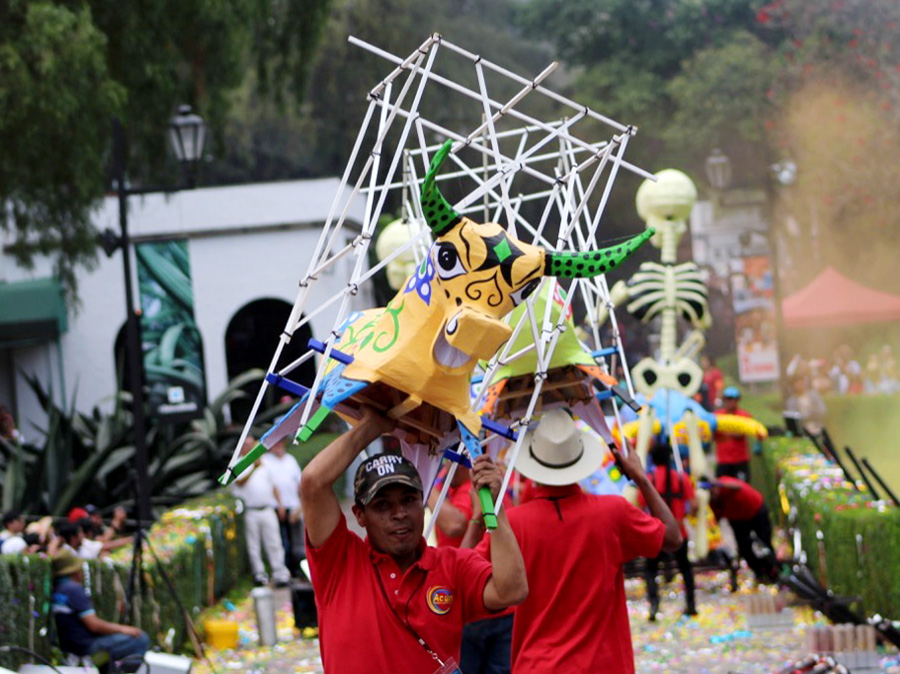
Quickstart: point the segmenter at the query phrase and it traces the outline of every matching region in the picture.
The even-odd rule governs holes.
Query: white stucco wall
[[[293,305],[298,293],[298,281],[304,276],[339,185],[337,178],[203,189],[163,196],[132,197],[129,201],[129,228],[132,238],[187,238],[192,273],[196,322],[203,336],[208,395],[215,396],[226,386],[225,330],[236,312],[251,301],[275,297]],[[97,269],[79,274],[81,308],[69,314],[69,330],[61,339],[66,398],[70,405],[77,391],[77,407],[85,412],[115,391],[114,343],[126,317],[121,252],[107,259],[101,252]],[[41,423],[43,414],[19,371],[32,374],[54,387],[59,401],[61,388],[55,344],[15,349],[0,356],[0,403],[10,400],[14,389],[19,423],[26,435],[32,435],[31,422]],[[333,272],[322,275],[306,306],[313,310],[346,286],[353,258],[348,256],[337,262]],[[9,282],[51,275],[50,263],[39,259],[35,269],[29,272],[15,266],[9,258],[0,258],[0,280]],[[343,246],[355,233],[364,216],[365,201],[358,196],[349,206],[347,220],[353,228],[345,228],[335,247]],[[110,196],[101,206],[95,220],[97,228],[118,230],[118,201]],[[311,321],[313,336],[321,338],[332,328],[340,304],[336,302]],[[367,296],[357,297],[353,306],[368,305]]]

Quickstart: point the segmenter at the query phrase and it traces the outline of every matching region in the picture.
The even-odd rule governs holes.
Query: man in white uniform
[[[287,452],[287,440],[282,440],[272,447],[262,458],[263,465],[269,470],[281,498],[282,509],[278,511],[280,531],[285,554],[285,563],[291,574],[296,577],[299,573],[299,563],[305,556],[305,550],[299,491],[301,479],[301,470],[296,458]]]
[[[269,583],[262,557],[262,550],[264,547],[276,586],[286,586],[290,578],[290,574],[284,563],[284,551],[279,530],[279,515],[283,510],[283,504],[270,470],[258,460],[232,485],[233,493],[244,502],[244,517],[246,541],[254,584],[263,585]],[[249,436],[243,445],[241,455],[247,454],[256,444],[256,440]]]

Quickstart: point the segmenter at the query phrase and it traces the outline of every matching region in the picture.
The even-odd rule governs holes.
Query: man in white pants
[[[284,514],[283,504],[270,472],[258,459],[232,486],[233,493],[244,502],[244,517],[246,541],[253,579],[256,585],[267,585],[268,579],[262,559],[262,548],[264,548],[276,586],[286,586],[291,578],[284,562],[284,555],[279,526],[279,516]],[[243,445],[241,455],[247,454],[256,444],[256,440],[249,436]]]
[[[263,466],[269,470],[280,496],[283,507],[283,514],[279,510],[279,525],[281,538],[285,553],[285,563],[292,576],[300,575],[300,562],[305,556],[305,550],[300,497],[301,469],[295,457],[287,452],[287,439],[282,439],[261,457]]]

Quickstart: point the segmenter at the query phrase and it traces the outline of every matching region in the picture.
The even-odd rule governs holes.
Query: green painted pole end
[[[218,480],[219,484],[226,486],[230,484],[235,480],[251,465],[268,450],[263,444],[259,443],[249,452],[240,458],[233,468],[229,468]]]
[[[315,432],[330,413],[332,409],[322,406],[320,406],[310,420],[298,432],[294,440],[300,443],[308,441]]]
[[[497,528],[498,524],[497,516],[494,512],[493,498],[488,487],[483,487],[478,490],[478,494],[484,519],[486,529],[493,530]]]

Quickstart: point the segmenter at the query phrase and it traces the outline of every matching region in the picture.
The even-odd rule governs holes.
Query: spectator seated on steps
[[[51,611],[55,619],[59,645],[63,651],[80,657],[89,656],[93,658],[103,652],[107,653],[110,660],[117,661],[142,657],[149,647],[150,641],[146,633],[136,627],[105,621],[97,615],[83,586],[83,560],[67,550],[61,550],[51,561],[54,580],[51,602]]]

